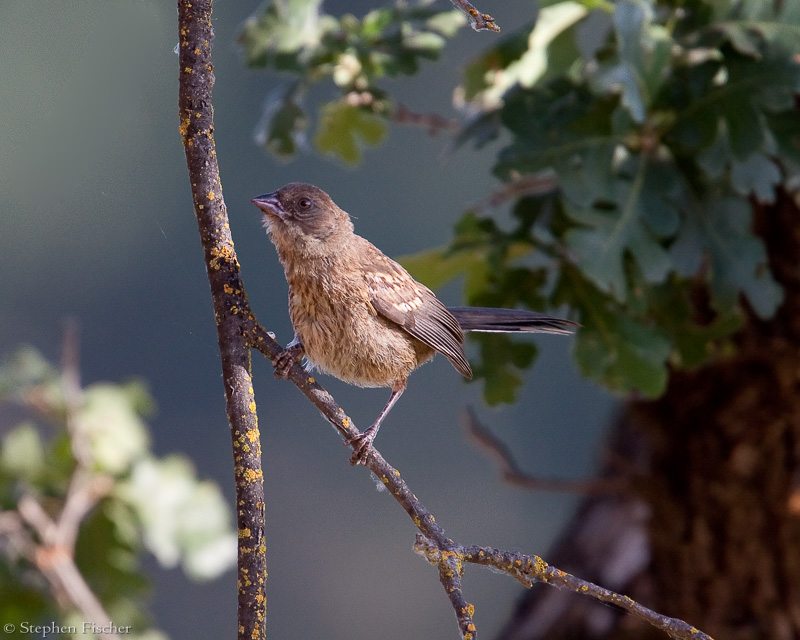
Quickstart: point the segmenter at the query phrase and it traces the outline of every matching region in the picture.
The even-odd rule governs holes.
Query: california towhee
[[[293,182],[274,192],[256,197],[251,201],[264,212],[264,223],[284,268],[289,288],[289,311],[296,338],[275,361],[276,375],[285,376],[293,363],[305,355],[311,365],[346,382],[365,387],[390,387],[392,392],[388,402],[374,423],[360,435],[345,444],[357,443],[351,462],[364,464],[381,423],[405,389],[409,374],[440,351],[462,375],[471,379],[472,373],[463,349],[464,331],[571,333],[577,323],[524,310],[471,307],[445,307],[428,288],[413,279],[407,271],[365,239],[355,234],[349,215],[335,204],[326,192],[312,185]]]

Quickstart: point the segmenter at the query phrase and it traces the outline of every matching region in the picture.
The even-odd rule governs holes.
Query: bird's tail
[[[580,325],[569,320],[552,317],[529,310],[477,307],[448,307],[449,311],[457,320],[463,331],[494,332],[527,332],[569,334],[574,332]]]

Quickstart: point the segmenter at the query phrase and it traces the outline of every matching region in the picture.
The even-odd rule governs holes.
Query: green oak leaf
[[[343,101],[325,104],[322,108],[318,130],[314,141],[316,146],[321,152],[331,154],[351,165],[360,162],[362,145],[376,145],[385,137],[387,129],[385,121],[378,116],[362,108],[349,105]]]
[[[772,159],[761,153],[755,152],[742,161],[733,159],[731,170],[731,183],[735,191],[745,197],[751,194],[761,203],[773,203],[775,199],[775,187],[781,182],[782,174],[779,168]]]
[[[722,126],[726,131],[732,155],[742,162],[753,153],[766,150],[772,141],[764,106],[773,110],[777,107],[791,105],[791,99],[800,89],[800,67],[791,52],[776,47],[765,52],[760,60],[730,51],[723,59],[690,68],[682,84],[691,87],[697,95],[678,112],[672,131],[680,143],[695,149],[702,149],[714,143]]]
[[[616,97],[597,98],[585,87],[579,87],[564,79],[557,79],[543,88],[537,86],[531,89],[513,89],[505,96],[505,103],[501,111],[501,121],[515,136],[514,141],[500,152],[494,173],[503,180],[508,180],[521,173],[534,173],[554,168],[558,173],[571,171],[576,163],[590,156],[610,155],[615,147],[624,141],[624,135],[613,129],[612,118],[618,102]]]
[[[503,334],[484,333],[470,335],[471,339],[480,345],[480,359],[473,363],[473,380],[484,379],[484,398],[489,405],[514,402],[516,392],[523,382],[520,371],[530,366],[537,355],[537,346],[529,342],[518,342]]]
[[[783,113],[771,114],[767,117],[771,132],[777,143],[783,164],[787,165],[786,172],[790,174],[800,173],[800,120],[795,111],[791,110]]]
[[[275,112],[271,118],[265,144],[266,148],[275,155],[284,157],[293,155],[297,150],[297,143],[298,135],[306,128],[307,119],[303,110],[293,102],[284,102]]]
[[[650,311],[660,327],[668,334],[675,347],[671,361],[677,368],[692,369],[704,365],[719,356],[732,352],[735,348],[730,338],[744,325],[744,315],[740,309],[733,309],[725,313],[698,313],[696,284],[690,280],[684,280],[674,276],[669,282],[657,287],[650,288],[647,295]]]
[[[563,273],[554,297],[557,303],[567,302],[580,309],[582,327],[577,331],[574,356],[583,374],[622,393],[638,392],[651,397],[657,397],[663,393],[668,379],[667,365],[672,346],[668,336],[657,326],[645,323],[628,315],[625,309],[586,280],[574,268]]]
[[[45,468],[45,449],[39,431],[33,424],[25,422],[16,426],[5,433],[0,442],[0,473],[20,478],[30,482],[35,480],[41,475]]]
[[[783,291],[773,278],[769,270],[766,249],[762,240],[752,233],[752,212],[749,203],[745,200],[731,195],[704,203],[697,203],[691,215],[686,216],[677,239],[670,249],[670,255],[678,273],[685,276],[695,275],[704,265],[704,260],[708,256],[710,271],[710,288],[713,306],[724,314],[736,305],[739,293],[745,295],[755,311],[761,318],[770,318],[783,300]]]
[[[671,235],[677,228],[678,214],[674,204],[669,203],[670,185],[665,176],[655,180],[647,180],[648,164],[643,155],[636,164],[635,173],[631,181],[621,176],[608,176],[609,183],[603,186],[604,194],[596,193],[589,206],[576,206],[569,201],[569,193],[565,194],[565,213],[582,226],[569,229],[563,238],[574,255],[576,263],[597,287],[620,301],[626,300],[628,290],[624,262],[627,254],[634,258],[646,281],[652,283],[662,283],[672,267],[667,250],[661,245],[654,230],[663,236]]]

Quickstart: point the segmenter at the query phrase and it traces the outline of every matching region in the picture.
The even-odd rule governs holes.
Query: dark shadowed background
[[[176,10],[172,3],[120,1],[59,3],[6,0],[0,5],[0,59],[4,60],[0,95],[0,356],[27,342],[57,361],[65,317],[80,321],[83,383],[139,376],[148,381],[160,411],[150,422],[157,453],[184,452],[232,498],[232,459],[211,304],[192,206],[177,118]],[[271,366],[256,354],[254,370],[264,455],[268,561],[268,633],[274,638],[456,638],[458,630],[434,569],[411,551],[414,525],[366,471],[348,466],[349,451],[317,412],[290,384],[273,380]],[[443,357],[418,371],[378,437],[378,449],[395,465],[452,538],[544,555],[574,506],[574,498],[521,492],[501,484],[490,461],[466,440],[458,419],[468,405],[511,447],[527,470],[546,476],[581,477],[591,474],[615,402],[598,388],[581,381],[570,359],[570,338],[535,337],[541,353],[515,406],[490,409],[481,400],[481,384],[466,384]],[[486,197],[497,184],[489,174],[494,151],[461,150],[442,162],[445,139],[430,137],[423,131],[395,126],[383,147],[366,152],[364,165],[348,169],[308,152],[289,164],[274,161],[253,140],[265,96],[282,78],[246,70],[235,42],[239,27],[259,2],[216,3],[215,134],[226,203],[250,301],[262,324],[286,344],[291,338],[283,273],[249,198],[295,179],[316,183],[356,218],[356,230],[394,257],[448,242],[452,225],[468,205]],[[191,583],[178,570],[163,571],[153,562],[154,591],[151,604],[159,626],[175,639],[233,636],[237,595],[233,572],[210,584]],[[496,35],[465,30],[417,79],[393,81],[392,90],[413,110],[453,114],[449,99],[463,63]],[[469,567],[463,586],[486,637],[498,630],[522,587],[512,579]],[[387,399],[388,390],[358,390],[323,376],[321,380],[361,428],[369,424]],[[507,31],[530,18],[532,4],[516,1],[485,7]],[[370,2],[326,2],[326,11],[362,13]],[[450,304],[462,302],[458,284],[439,293]]]

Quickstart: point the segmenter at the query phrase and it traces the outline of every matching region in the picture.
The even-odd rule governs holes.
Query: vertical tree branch
[[[242,326],[244,314],[249,314],[224,204],[213,136],[212,88],[214,81],[212,58],[213,28],[211,22],[211,0],[178,0],[180,74],[179,93],[180,130],[184,145],[195,208],[213,301],[221,359],[227,411],[233,444],[238,533],[238,639],[257,640],[265,636],[266,597],[265,593],[266,561],[263,539],[264,500],[260,442],[250,368],[250,352],[243,335]]]

